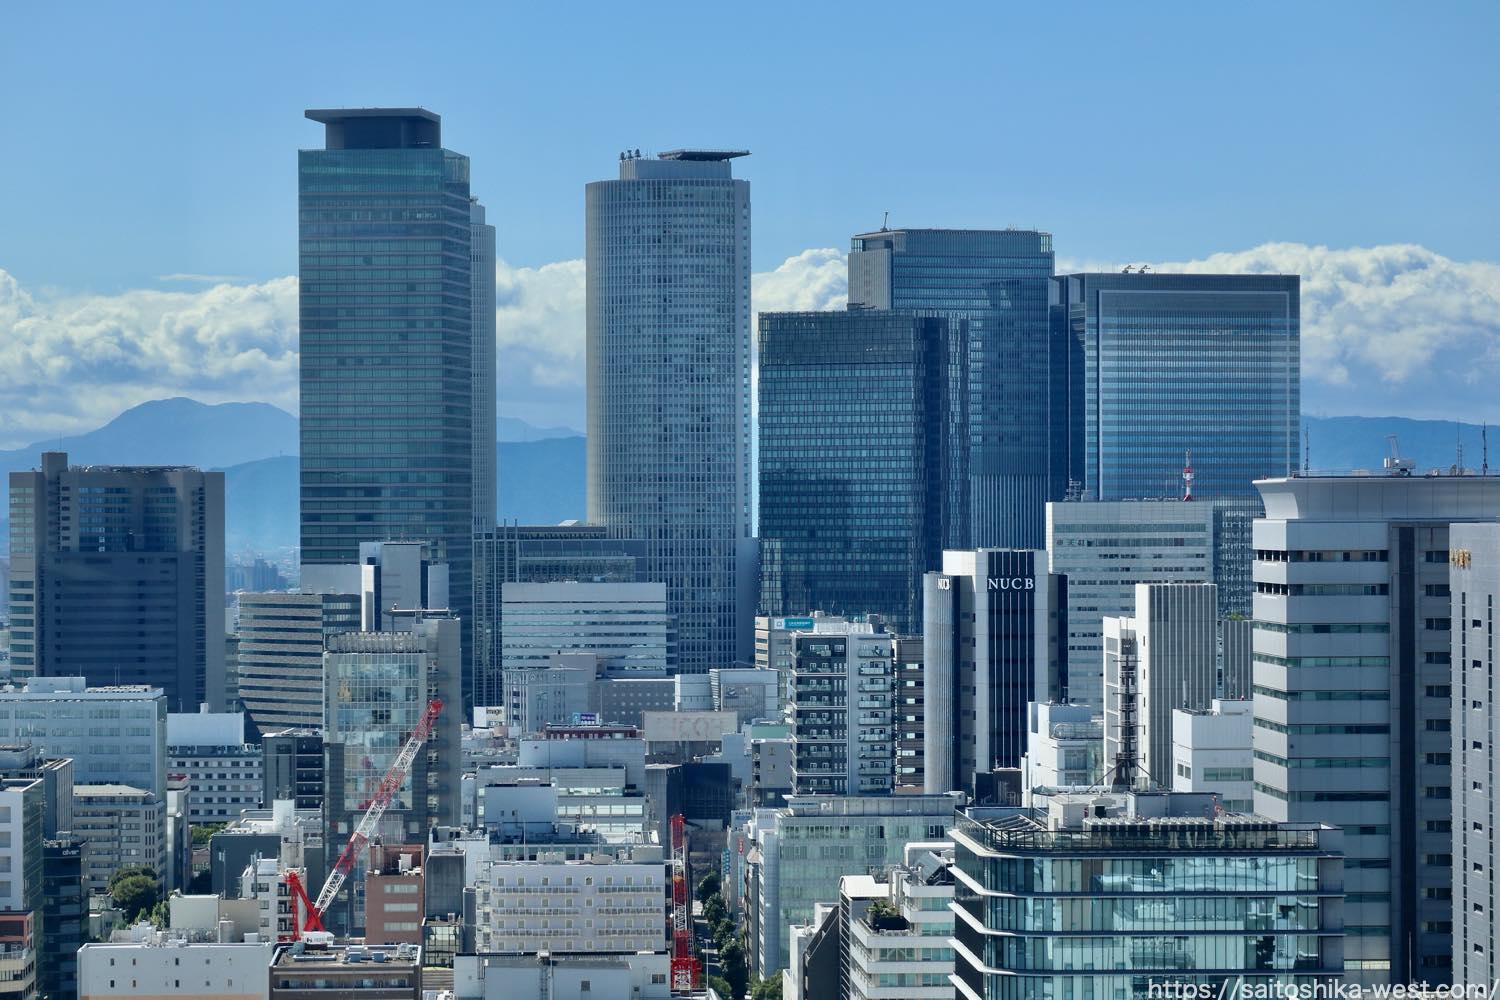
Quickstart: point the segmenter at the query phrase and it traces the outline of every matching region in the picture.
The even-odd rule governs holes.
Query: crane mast
[[[443,701],[435,698],[428,705],[421,720],[388,769],[344,849],[335,863],[316,900],[308,906],[304,931],[323,931],[322,918],[342,887],[362,850],[376,830],[379,822],[406,776],[422,745],[428,738],[443,707]],[[292,891],[306,901],[299,882]]]

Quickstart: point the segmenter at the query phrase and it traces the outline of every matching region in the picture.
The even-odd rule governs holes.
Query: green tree
[[[196,848],[208,846],[211,836],[225,828],[228,823],[217,823],[215,824],[196,824],[191,827],[192,844]]]
[[[721,897],[716,894],[709,897],[703,904],[702,915],[711,928],[726,920],[728,915]]]
[[[160,884],[153,874],[134,873],[111,879],[109,892],[115,903],[121,910],[127,923],[132,923],[156,907],[160,899]]]
[[[730,941],[720,950],[719,957],[721,970],[732,989],[732,996],[737,1000],[743,996],[749,984],[749,973],[744,950],[738,941]]]
[[[717,949],[722,953],[726,946],[736,939],[734,923],[726,919],[718,924],[711,927],[714,942]]]
[[[699,902],[706,904],[710,896],[721,895],[721,880],[718,871],[710,870],[698,884],[695,895]]]
[[[774,974],[770,979],[757,979],[753,984],[751,990],[751,1000],[782,1000],[782,977]]]
[[[713,975],[709,975],[706,979],[707,985],[726,1000],[737,1000],[732,994],[730,984],[722,977]]]
[[[128,877],[142,875],[153,879],[157,879],[157,874],[152,867],[144,865],[125,865],[116,869],[109,879],[107,891],[113,894],[114,887],[119,882]]]

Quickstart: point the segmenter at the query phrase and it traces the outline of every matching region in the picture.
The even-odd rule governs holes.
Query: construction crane
[[[286,879],[295,901],[300,902],[307,912],[301,932],[324,932],[322,917],[342,887],[362,850],[376,829],[381,818],[404,780],[422,745],[428,738],[443,707],[443,702],[435,697],[429,703],[420,721],[403,747],[391,764],[374,794],[366,804],[366,810],[326,880],[315,902],[311,902],[296,872],[289,872]],[[298,937],[297,924],[293,919],[293,938]]]
[[[681,814],[674,814],[670,821],[672,872],[673,938],[671,965],[671,990],[675,993],[691,993],[696,987],[699,963],[693,955],[693,935],[689,914],[689,896],[687,875],[685,817]]]

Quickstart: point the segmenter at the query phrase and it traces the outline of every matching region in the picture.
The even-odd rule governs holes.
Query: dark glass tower
[[[1059,361],[1049,318],[1049,284],[1054,268],[1051,234],[1026,230],[970,230],[900,229],[855,235],[849,259],[849,299],[851,306],[914,311],[968,322],[966,431],[969,441],[966,481],[969,537],[949,540],[953,547],[989,547],[1040,548],[1043,542],[1046,500],[1061,498],[1069,479],[1054,442],[1062,430],[1054,427],[1053,386]]]
[[[769,615],[802,615],[815,610],[846,614],[880,613],[900,632],[920,627],[922,574],[940,560],[950,516],[950,509],[963,498],[963,438],[952,429],[963,425],[963,321],[864,308],[845,312],[765,313],[759,320],[759,388],[760,528],[762,542],[761,609]]]
[[[468,157],[442,148],[439,116],[421,109],[309,110],[306,117],[326,125],[326,148],[299,151],[301,470],[301,555],[304,566],[358,563],[361,541],[422,540],[432,544],[434,560],[449,565],[451,602],[462,620],[467,650],[471,625],[473,498],[473,421],[470,173]]]
[[[1296,275],[1246,275],[1107,273],[1058,276],[1055,297],[1071,338],[1081,348],[1084,386],[1081,398],[1085,490],[1095,499],[1110,500],[1180,495],[1186,452],[1191,452],[1196,498],[1243,498],[1258,505],[1254,479],[1287,475],[1296,468],[1300,417],[1300,278]]]

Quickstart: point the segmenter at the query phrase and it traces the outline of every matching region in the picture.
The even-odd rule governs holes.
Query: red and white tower
[[[1184,486],[1183,501],[1193,501],[1193,496],[1192,491],[1194,478],[1194,474],[1191,463],[1191,450],[1185,451],[1185,465],[1182,476]]]
[[[675,814],[670,821],[672,876],[672,933],[671,988],[674,993],[691,993],[696,987],[699,961],[693,956],[693,946],[686,859],[686,844],[685,821],[683,814]]]

